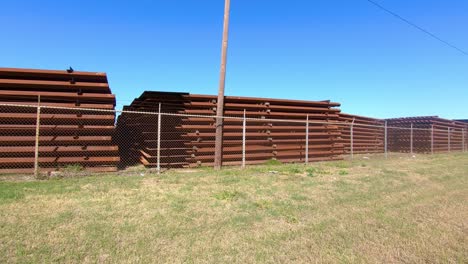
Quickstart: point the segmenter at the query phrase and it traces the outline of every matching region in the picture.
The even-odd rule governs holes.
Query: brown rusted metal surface
[[[107,110],[114,110],[115,104],[115,97],[110,90],[105,73],[69,71],[4,68],[0,68],[0,104],[30,105],[35,107],[0,106],[0,172],[21,173],[32,172],[34,165],[35,137],[37,104],[39,94],[41,107],[40,118],[39,154],[39,166],[41,171],[57,170],[70,165],[80,165],[91,171],[115,171],[120,160],[117,146],[113,141],[115,117],[115,112],[79,110],[85,108]],[[49,107],[62,107],[74,109],[58,109]]]
[[[361,116],[348,114],[344,113],[340,113],[340,120],[343,124],[340,125],[341,129],[342,137],[345,148],[345,153],[351,153],[351,127],[353,130],[353,150],[354,154],[384,153],[384,141],[385,133],[384,128],[385,122],[384,120]],[[354,122],[354,125],[350,125]]]
[[[411,123],[413,126],[413,150],[415,153],[448,152],[463,151],[466,147],[466,143],[468,128],[467,124],[463,122],[444,119],[434,116],[428,116],[424,117],[413,117],[388,119],[389,131],[389,150],[395,152],[411,152]]]
[[[225,119],[223,135],[223,164],[230,165],[240,165],[242,158],[242,118],[244,109],[246,109],[246,118],[256,118],[247,120],[246,133],[246,164],[259,164],[271,159],[276,159],[283,162],[305,162],[306,118],[308,114],[311,121],[309,129],[309,161],[316,161],[341,159],[343,152],[343,145],[341,141],[341,130],[339,126],[331,123],[339,121],[339,104],[326,101],[315,102],[311,101],[287,100],[261,98],[233,97],[227,96],[225,100],[225,116],[240,117],[236,119]],[[180,116],[171,116],[163,115],[162,119],[161,148],[161,165],[167,167],[183,167],[210,166],[214,165],[216,109],[217,100],[215,95],[197,95],[182,93],[145,92],[124,110],[158,112],[158,103],[162,103],[162,113],[169,113],[211,116],[214,117]],[[119,118],[117,125],[119,135],[126,135],[130,137],[127,144],[121,146],[123,160],[129,160],[149,166],[156,166],[157,115],[123,113]],[[288,122],[271,121],[271,119],[291,120]],[[320,121],[326,124],[317,124],[313,121]]]

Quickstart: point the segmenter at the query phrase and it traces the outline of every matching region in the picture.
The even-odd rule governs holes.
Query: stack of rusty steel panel
[[[340,122],[345,124],[340,125],[341,129],[345,152],[347,154],[351,153],[351,134],[353,134],[353,153],[356,154],[384,153],[385,120],[343,113],[340,113]],[[351,133],[351,127],[353,127],[353,133]]]
[[[389,128],[388,131],[388,145],[389,151],[396,152],[411,152],[411,140],[413,147],[413,153],[421,153],[463,151],[466,147],[467,134],[468,128],[466,123],[440,118],[436,116],[427,116],[425,117],[418,117],[396,118],[387,120]]]
[[[247,118],[246,133],[246,164],[258,164],[273,159],[283,162],[304,162],[306,153],[306,119],[309,115],[309,161],[335,160],[342,159],[343,147],[340,128],[336,123],[339,119],[339,104],[326,101],[315,102],[311,101],[287,100],[227,96],[225,100],[225,109],[224,116],[237,118],[224,118],[223,165],[236,165],[241,163],[242,157],[242,135],[243,121],[242,117],[245,109]],[[146,111],[157,113],[159,103],[162,103],[162,113],[179,114],[175,116],[163,114],[162,118],[161,145],[161,166],[174,167],[212,166],[214,161],[216,96],[212,95],[199,95],[183,93],[145,92],[129,106],[124,109],[135,111]],[[117,125],[119,134],[126,135],[131,134],[135,136],[134,143],[122,147],[122,151],[126,151],[132,160],[140,162],[147,166],[155,166],[157,155],[157,116],[143,113],[123,113],[119,118]]]
[[[40,114],[39,139],[39,166],[41,171],[50,171],[72,166],[76,169],[82,167],[94,171],[116,171],[119,160],[118,146],[113,143],[112,138],[115,132],[115,112],[113,112],[115,105],[115,98],[109,87],[105,73],[89,72],[79,72],[72,69],[60,71],[56,70],[47,70],[4,68],[0,68],[0,171],[8,173],[22,172],[26,173],[33,171],[34,164],[37,116],[37,105],[41,106]],[[32,107],[12,106],[23,105]],[[84,109],[95,109],[90,111]]]
[[[159,103],[161,103],[161,113],[183,113],[186,94],[165,92],[150,92],[146,91],[139,98],[134,100],[130,106],[125,106],[122,114],[118,117],[117,126],[117,135],[114,140],[119,143],[121,160],[121,166],[124,167],[140,164],[147,166],[153,167],[157,165],[158,121]],[[187,163],[186,159],[191,155],[187,154],[190,149],[186,146],[186,141],[182,136],[183,134],[179,127],[182,123],[182,117],[178,116],[168,116],[164,115],[161,119],[161,136],[160,161],[162,167],[185,167]]]

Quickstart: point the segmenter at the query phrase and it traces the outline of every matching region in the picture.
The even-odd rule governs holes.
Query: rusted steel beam
[[[299,150],[305,148],[305,116],[309,115],[311,119],[309,131],[311,137],[309,141],[311,154],[323,155],[314,152],[322,147],[333,151],[329,154],[322,154],[334,159],[342,154],[343,146],[341,142],[341,131],[339,126],[332,123],[338,121],[339,109],[334,108],[340,104],[334,104],[327,101],[315,102],[259,98],[231,97],[227,96],[225,100],[225,116],[238,116],[240,119],[224,119],[223,155],[242,147],[242,137],[244,109],[246,110],[246,162],[249,164],[248,159],[254,157],[247,154],[258,153],[264,153],[263,162],[288,150]],[[168,102],[169,109],[167,113],[186,115],[205,115],[214,117],[173,116],[170,122],[163,123],[162,142],[165,147],[173,146],[178,152],[171,151],[162,159],[161,163],[170,166],[186,166],[190,163],[199,164],[196,159],[191,158],[184,163],[184,157],[197,156],[201,153],[214,159],[215,135],[215,108],[217,101],[216,96],[166,93],[159,92],[153,93],[145,92],[129,106],[124,109],[157,112],[157,104]],[[133,135],[138,144],[126,147],[128,155],[147,166],[154,166],[155,159],[153,150],[156,144],[155,137],[157,131],[154,126],[155,122],[150,115],[125,113],[118,119],[117,126],[120,133],[127,135]],[[303,162],[306,155],[302,154],[296,157],[283,158],[289,162],[295,161]],[[292,120],[288,122],[280,122],[269,119],[277,119]]]
[[[98,171],[100,166],[105,170],[115,170],[120,159],[118,149],[112,138],[115,132],[115,112],[109,111],[90,111],[86,109],[114,110],[115,102],[115,97],[110,90],[105,73],[79,72],[71,69],[60,71],[6,68],[0,68],[0,123],[0,151],[3,155],[0,160],[6,171],[30,166],[32,149],[35,142],[34,131],[38,129],[40,133],[38,150],[40,166],[50,169],[58,169],[57,164],[64,165],[78,163]],[[37,122],[37,100],[40,96],[41,109],[40,122]],[[47,166],[50,161],[53,166]]]
[[[70,72],[66,70],[53,70],[35,69],[13,68],[0,68],[0,78],[5,79],[29,79],[42,80],[46,79],[65,80],[70,80],[71,77],[82,80],[86,80],[90,82],[107,82],[107,77],[106,73],[100,72],[96,72],[74,71]]]
[[[41,89],[56,90],[54,89],[63,90],[81,90],[89,92],[104,91],[108,91],[110,86],[106,83],[95,83],[79,82],[75,82],[53,81],[31,80],[4,79],[0,79],[0,88],[9,88],[13,87],[17,89],[24,89],[28,88]]]
[[[48,100],[57,100],[61,102],[66,101],[78,101],[87,103],[92,102],[102,102],[106,103],[111,102],[115,102],[115,96],[112,94],[107,94],[87,93],[79,94],[71,92],[54,92],[36,91],[38,92],[30,91],[23,91],[19,92],[14,90],[0,90],[0,98],[4,99],[8,98],[35,99],[40,95],[41,99]]]

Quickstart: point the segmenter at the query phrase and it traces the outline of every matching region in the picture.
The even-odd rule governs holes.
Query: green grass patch
[[[468,225],[468,154],[453,154],[428,156],[420,155],[410,159],[402,155],[391,155],[390,160],[376,155],[363,160],[356,156],[354,161],[321,162],[308,165],[298,164],[282,164],[273,160],[264,165],[250,166],[245,169],[228,168],[218,171],[208,168],[185,171],[168,171],[157,176],[152,170],[141,167],[133,168],[126,173],[29,181],[0,176],[0,259],[2,263],[140,263],[156,262],[169,263],[342,263],[468,263],[468,242],[464,227]]]

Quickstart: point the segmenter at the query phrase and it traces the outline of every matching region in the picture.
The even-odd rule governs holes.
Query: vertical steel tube
[[[34,166],[34,174],[35,178],[38,178],[39,176],[39,160],[38,162],[39,156],[39,147],[40,127],[40,120],[41,108],[40,103],[41,99],[39,94],[38,99],[37,110],[36,123],[35,142],[35,147]]]
[[[355,158],[354,157],[354,127],[355,119],[354,117],[350,128],[350,145],[351,159]]]
[[[306,122],[306,130],[305,147],[305,164],[308,164],[309,160],[309,116],[307,113]]]
[[[411,123],[410,136],[410,152],[412,156],[413,154],[413,123]]]
[[[157,172],[159,175],[161,170],[160,163],[160,158],[161,140],[161,103],[159,103],[158,119],[157,132]]]
[[[384,144],[385,158],[388,158],[388,149],[387,151],[388,145],[388,140],[387,138],[388,136],[387,121],[385,121],[385,127],[384,136],[385,134],[384,140]]]
[[[432,123],[431,128],[431,154],[434,154],[434,126]]]
[[[218,170],[221,169],[222,163],[223,139],[223,125],[224,105],[224,97],[225,83],[226,71],[227,57],[229,24],[230,8],[230,0],[225,0],[224,20],[222,45],[221,64],[219,86],[216,116],[217,114],[216,121],[215,148],[214,168]]]
[[[466,148],[465,139],[465,129],[462,129],[462,152],[465,152]]]
[[[451,152],[451,134],[450,127],[448,127],[448,152]]]
[[[243,119],[243,124],[242,141],[242,168],[245,168],[246,164],[246,111],[244,108]]]
[[[462,146],[461,151],[462,152],[464,152],[464,129],[461,129],[461,148]]]

